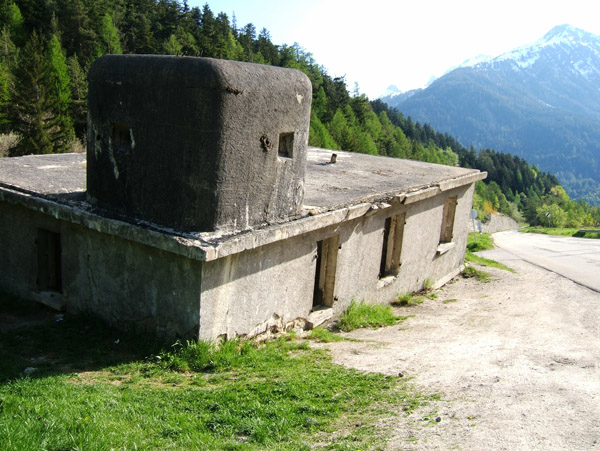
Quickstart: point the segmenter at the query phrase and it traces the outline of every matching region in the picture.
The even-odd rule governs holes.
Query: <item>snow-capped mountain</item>
[[[429,123],[438,130],[456,136],[466,147],[472,144],[477,148],[490,148],[522,156],[542,169],[556,174],[570,194],[575,197],[585,195],[588,200],[600,204],[600,37],[569,25],[561,25],[554,28],[539,40],[496,57],[477,57],[467,61],[438,79],[427,88],[407,98],[400,95],[381,99],[418,121]]]
[[[386,90],[380,97],[380,98],[383,97],[394,96],[402,93],[402,91],[395,85],[389,85]]]

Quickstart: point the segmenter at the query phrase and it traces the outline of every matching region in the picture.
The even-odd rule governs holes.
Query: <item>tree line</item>
[[[458,157],[460,166],[479,169],[489,174],[484,182],[477,182],[474,199],[474,206],[479,212],[481,220],[490,213],[502,213],[529,224],[556,227],[600,226],[600,207],[594,207],[583,201],[575,201],[569,198],[555,175],[540,170],[536,165],[532,165],[518,156],[484,148],[478,152],[472,146],[468,148],[446,133],[437,132],[428,124],[421,124],[412,120],[410,116],[406,117],[398,110],[377,99],[371,102],[374,111],[386,112],[393,124],[401,128],[409,138],[451,149]]]
[[[0,153],[10,156],[38,153],[67,152],[86,138],[87,71],[94,60],[105,54],[131,53],[213,57],[293,68],[303,71],[312,80],[313,102],[310,126],[309,144],[314,146],[475,168],[488,171],[487,187],[497,184],[498,188],[478,188],[476,201],[484,196],[489,205],[486,209],[516,215],[549,196],[558,182],[554,176],[542,172],[519,158],[489,150],[479,152],[464,147],[450,136],[436,132],[430,125],[415,122],[378,100],[372,102],[356,88],[350,95],[344,77],[332,77],[298,43],[274,45],[267,29],[257,30],[252,23],[238,26],[235,16],[230,19],[226,13],[213,13],[208,4],[192,8],[175,0],[0,0],[0,135],[15,137],[3,148],[0,141]]]

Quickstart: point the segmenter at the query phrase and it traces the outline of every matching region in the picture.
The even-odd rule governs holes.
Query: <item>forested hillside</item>
[[[518,217],[518,210],[536,209],[558,184],[555,178],[517,158],[489,151],[479,153],[465,148],[448,135],[437,133],[427,124],[416,123],[377,101],[372,103],[356,89],[352,96],[348,91],[344,78],[332,77],[300,45],[277,45],[272,42],[267,29],[257,30],[252,23],[240,26],[226,14],[213,12],[209,6],[192,8],[173,0],[0,0],[0,155],[13,156],[34,153],[68,152],[81,147],[85,141],[87,89],[87,71],[95,58],[108,53],[146,53],[223,58],[299,69],[308,75],[313,85],[313,102],[309,144],[328,148],[479,168],[490,172],[489,185],[479,185],[477,201],[482,211],[502,211]]]
[[[600,71],[600,36],[566,25],[561,25],[554,28],[537,41],[493,58],[481,58],[449,72],[424,89],[409,95],[391,95],[381,100],[419,120],[430,123],[437,129],[450,133],[466,145],[474,145],[478,148],[495,148],[517,155],[556,175],[569,194],[576,198],[582,198],[593,204],[600,205]]]

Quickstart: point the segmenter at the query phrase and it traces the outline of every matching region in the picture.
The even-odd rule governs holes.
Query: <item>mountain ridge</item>
[[[481,59],[473,65],[463,65],[440,77],[428,87],[409,96],[401,95],[381,99],[416,120],[430,124],[437,129],[455,136],[463,145],[494,149],[518,155],[557,175],[571,196],[584,198],[594,204],[600,204],[600,37],[567,24],[555,27],[538,40],[487,60]]]

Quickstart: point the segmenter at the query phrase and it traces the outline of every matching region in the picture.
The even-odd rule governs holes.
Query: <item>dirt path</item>
[[[395,429],[389,444],[389,449],[538,450],[575,450],[600,449],[600,294],[547,271],[524,262],[501,250],[494,250],[481,254],[512,266],[518,274],[487,268],[494,280],[486,284],[472,279],[458,279],[437,292],[438,297],[415,307],[396,308],[398,315],[415,315],[401,325],[377,330],[358,330],[346,335],[363,341],[327,344],[336,363],[362,370],[390,374],[404,373],[423,392],[440,394],[443,399],[407,417],[389,418]]]

